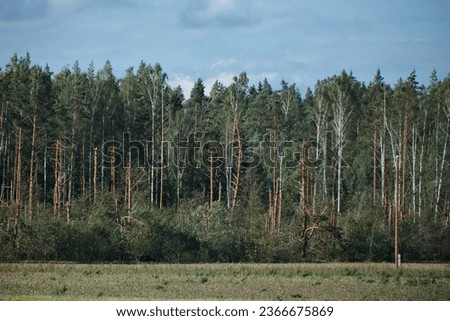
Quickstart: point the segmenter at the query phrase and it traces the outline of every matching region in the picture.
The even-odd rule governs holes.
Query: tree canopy
[[[394,85],[386,84],[379,69],[367,86],[347,70],[319,81],[302,95],[296,86],[283,81],[277,90],[265,79],[252,86],[245,72],[235,76],[229,87],[217,81],[208,94],[201,78],[195,82],[189,96],[185,98],[180,87],[172,88],[161,65],[141,62],[137,69],[129,68],[123,78],[116,78],[109,60],[97,71],[92,62],[86,71],[81,70],[77,62],[55,74],[46,66],[33,65],[28,54],[23,57],[14,55],[0,73],[0,260],[139,261],[177,262],[242,261],[265,262],[296,262],[304,260],[394,260],[394,216],[398,215],[400,222],[400,249],[405,261],[450,260],[450,152],[450,74],[440,81],[432,70],[429,84],[418,84],[415,71]]]

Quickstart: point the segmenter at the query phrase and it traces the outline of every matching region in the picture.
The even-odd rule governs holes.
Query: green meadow
[[[37,263],[10,263],[0,265],[0,299],[5,300],[293,300],[297,301],[306,300],[450,300],[450,264],[405,264],[397,271],[392,264],[360,263],[312,263],[290,264],[105,264]]]

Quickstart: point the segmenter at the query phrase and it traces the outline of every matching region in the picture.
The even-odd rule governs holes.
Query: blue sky
[[[216,79],[227,85],[234,75],[246,70],[252,84],[267,78],[276,89],[282,79],[290,83],[296,83],[303,95],[307,86],[314,87],[317,80],[340,73],[342,69],[351,70],[358,80],[370,83],[378,67],[388,83],[395,84],[400,77],[406,78],[414,68],[420,82],[426,85],[432,69],[436,68],[439,78],[445,77],[450,70],[450,0],[380,0],[376,1],[356,0],[190,0],[0,0],[0,66],[5,66],[14,52],[23,55],[29,50],[33,62],[42,65],[48,64],[55,73],[78,60],[82,69],[86,69],[91,59],[98,70],[109,58],[117,76],[122,77],[129,66],[137,67],[141,60],[152,64],[159,62],[167,73],[172,86],[181,85],[188,97],[192,85],[199,77],[203,79],[208,89]]]

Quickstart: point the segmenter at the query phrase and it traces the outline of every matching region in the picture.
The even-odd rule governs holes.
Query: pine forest
[[[202,78],[196,81],[187,98],[180,87],[172,88],[161,64],[144,62],[127,70],[122,78],[116,78],[109,60],[98,70],[92,62],[85,71],[76,63],[56,73],[47,66],[33,65],[29,53],[22,57],[15,54],[0,71],[0,261],[147,262],[189,263],[194,262],[258,262],[393,261],[397,246],[404,262],[450,261],[450,74],[439,80],[436,70],[430,70],[429,84],[419,84],[414,70],[394,84],[386,83],[380,70],[374,70],[373,80],[366,85],[348,71],[319,80],[303,93],[291,83],[271,84],[264,78],[252,86],[245,72],[235,76],[228,87],[217,81],[207,93]]]

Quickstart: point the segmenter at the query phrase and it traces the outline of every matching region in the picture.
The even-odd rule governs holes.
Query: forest
[[[274,88],[265,78],[252,86],[245,72],[235,76],[231,84],[226,86],[217,81],[207,94],[203,80],[198,78],[187,98],[180,87],[172,88],[160,64],[141,62],[137,68],[130,67],[121,78],[117,78],[109,61],[99,70],[92,64],[83,71],[77,62],[55,74],[49,67],[33,64],[28,53],[24,56],[14,55],[0,71],[0,261],[147,262],[189,263],[194,262],[265,262],[394,261],[394,225],[398,218],[399,250],[405,262],[450,261],[450,141],[450,74],[439,80],[436,71],[430,71],[429,84],[419,84],[414,70],[395,84],[386,84],[380,70],[374,70],[373,80],[368,84],[359,81],[348,70],[319,81],[301,94],[295,85],[283,81]]]

